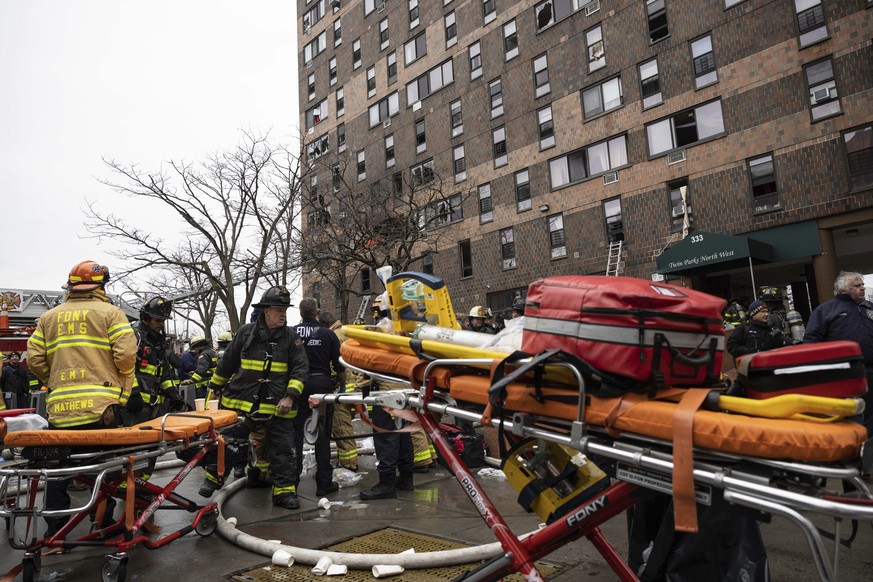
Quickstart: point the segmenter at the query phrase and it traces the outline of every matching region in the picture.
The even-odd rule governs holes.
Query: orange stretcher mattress
[[[111,429],[85,430],[48,430],[10,432],[4,439],[4,445],[9,447],[42,446],[87,446],[91,447],[114,446],[127,446],[160,443],[162,434],[161,427],[162,418],[158,418],[129,427]],[[208,433],[213,424],[216,429],[234,424],[237,420],[237,412],[227,410],[189,412],[184,416],[169,416],[164,424],[166,440],[190,439]]]
[[[695,413],[693,428],[693,443],[695,447],[762,458],[812,462],[852,461],[859,458],[862,445],[867,439],[866,430],[859,424],[847,421],[824,423],[791,419],[774,419],[700,410]],[[675,402],[648,399],[647,395],[627,394],[619,398],[600,398],[589,395],[584,420],[592,425],[673,441],[673,420],[676,409]],[[507,386],[506,410],[527,412],[541,416],[570,421],[577,419],[577,406],[574,397],[578,391],[567,387],[541,388],[543,399],[535,400],[533,386],[518,383]],[[363,346],[348,339],[341,347],[342,358],[353,366],[421,381],[425,364],[416,357]],[[437,384],[459,402],[487,405],[490,379],[484,375],[466,374],[457,375],[443,374],[437,378]]]

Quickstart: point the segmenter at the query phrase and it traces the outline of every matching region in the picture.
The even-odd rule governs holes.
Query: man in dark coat
[[[771,328],[768,322],[769,311],[767,305],[761,301],[755,301],[750,306],[749,311],[750,323],[738,325],[733,331],[727,341],[727,350],[734,358],[793,344],[791,339],[782,335],[781,330]]]

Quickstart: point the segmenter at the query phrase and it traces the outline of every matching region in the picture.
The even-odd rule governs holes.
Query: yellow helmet
[[[232,333],[229,331],[224,331],[218,335],[217,340],[219,344],[229,343],[233,337]]]
[[[189,343],[190,349],[196,349],[202,347],[208,347],[208,341],[202,336],[195,336],[190,339]]]

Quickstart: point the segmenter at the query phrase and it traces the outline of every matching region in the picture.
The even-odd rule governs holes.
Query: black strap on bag
[[[683,377],[672,368],[672,363],[676,362],[696,370],[706,365],[706,385],[715,384],[719,379],[719,374],[714,370],[718,348],[718,339],[714,337],[710,339],[709,348],[698,357],[692,357],[682,353],[671,345],[665,334],[656,333],[652,364],[653,386],[649,393],[650,397],[654,395],[656,390],[665,386],[664,372],[660,369],[662,352],[667,351],[672,357],[671,364],[671,374],[676,377]],[[690,373],[686,377],[693,378],[697,373]]]

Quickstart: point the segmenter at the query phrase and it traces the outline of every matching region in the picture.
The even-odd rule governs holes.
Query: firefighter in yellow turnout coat
[[[266,444],[255,451],[260,455],[268,454],[270,474],[272,478],[272,500],[274,505],[288,509],[299,509],[299,503],[294,482],[296,462],[293,419],[297,416],[298,401],[309,373],[306,351],[294,330],[287,326],[286,310],[291,306],[289,290],[276,286],[267,290],[256,307],[262,308],[263,312],[256,321],[243,326],[231,342],[212,377],[210,388],[220,396],[220,407],[237,411],[245,419],[235,438],[247,438],[249,433],[262,427],[266,428]],[[215,475],[208,466],[206,480],[199,494],[207,496],[223,482],[224,476]]]
[[[64,303],[46,312],[40,317],[35,331],[28,341],[28,362],[31,370],[48,388],[47,405],[48,419],[53,429],[94,429],[117,427],[120,419],[120,408],[126,404],[132,390],[137,349],[136,338],[125,314],[111,303],[104,290],[109,274],[108,269],[92,261],[83,261],[75,266],[70,273],[66,287],[70,294]],[[46,510],[67,509],[70,503],[66,481],[52,481],[47,484]],[[66,523],[67,518],[48,518],[49,527],[48,535],[52,535]],[[107,514],[111,520],[111,507]]]

